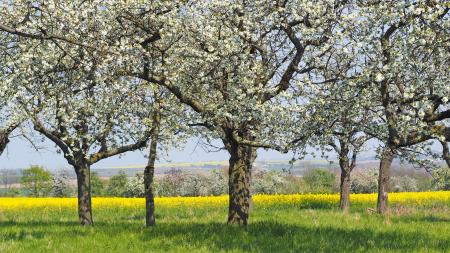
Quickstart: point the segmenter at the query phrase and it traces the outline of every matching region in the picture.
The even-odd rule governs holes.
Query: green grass
[[[394,208],[394,212],[386,218],[368,213],[364,207],[360,207],[348,214],[343,214],[335,209],[303,209],[292,206],[276,206],[263,208],[256,206],[251,215],[251,223],[247,228],[225,225],[226,208],[169,208],[158,211],[156,228],[144,228],[143,209],[106,209],[94,210],[95,227],[81,227],[77,225],[75,210],[62,210],[58,211],[36,210],[0,211],[0,252],[186,252],[362,252],[450,252],[450,210],[448,206],[422,209],[412,208]]]

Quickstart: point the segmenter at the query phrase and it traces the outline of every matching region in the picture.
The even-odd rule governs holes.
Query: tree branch
[[[96,48],[96,47],[78,42],[73,39],[71,39],[61,36],[57,35],[47,34],[44,35],[27,33],[19,31],[16,29],[0,24],[0,30],[12,34],[22,37],[34,39],[39,40],[58,40],[83,47],[90,48]]]
[[[145,147],[150,137],[150,132],[147,132],[145,136],[143,138],[132,144],[127,145],[108,150],[103,151],[90,155],[89,159],[89,163],[90,165],[94,164],[99,161],[113,156],[127,152],[136,150]]]
[[[69,146],[65,144],[65,142],[54,132],[47,129],[37,118],[38,117],[32,117],[32,121],[34,126],[34,129],[42,134],[55,143],[63,152],[63,153],[67,155],[71,153]]]
[[[169,82],[167,82],[164,78],[156,76],[151,76],[145,73],[138,76],[138,77],[149,82],[162,86],[168,89],[171,93],[177,97],[179,101],[190,106],[194,111],[199,112],[199,113],[204,112],[205,109],[201,103],[190,96],[189,96],[182,92],[182,91],[178,86],[174,85]]]

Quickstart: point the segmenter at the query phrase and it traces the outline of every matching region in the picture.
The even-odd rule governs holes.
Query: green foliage
[[[432,178],[429,176],[417,176],[413,177],[417,180],[417,183],[418,191],[428,191],[432,190]]]
[[[16,197],[21,195],[21,190],[15,187],[9,187],[11,188],[4,189],[0,189],[0,197]]]
[[[103,196],[105,193],[105,183],[104,181],[100,179],[97,172],[91,172],[91,176],[90,174],[91,180],[91,192],[93,196]]]
[[[331,193],[333,190],[333,188],[335,180],[336,175],[326,169],[314,169],[307,172],[306,172],[303,178],[306,184],[309,188],[309,191],[313,193]]]
[[[49,171],[40,166],[33,165],[29,168],[23,170],[22,173],[21,182],[22,186],[31,196],[36,197],[40,197],[48,195],[51,190],[52,182],[52,177]]]
[[[126,174],[122,171],[121,171],[116,175],[112,176],[109,180],[107,190],[107,195],[110,196],[125,197],[126,190],[126,186],[128,182],[128,178]]]
[[[303,179],[303,178],[297,176],[291,175],[287,175],[283,178],[286,182],[287,183],[283,184],[281,189],[280,192],[284,194],[288,194],[303,193],[307,191],[307,187]]]

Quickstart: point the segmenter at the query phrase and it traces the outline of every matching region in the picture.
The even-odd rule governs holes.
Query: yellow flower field
[[[275,205],[288,204],[310,206],[325,206],[337,204],[339,200],[339,194],[293,194],[291,195],[255,195],[253,199],[255,206]],[[53,209],[72,208],[77,208],[77,198],[0,198],[0,210],[39,208],[49,208]],[[438,203],[450,204],[450,191],[438,191],[434,192],[417,192],[391,193],[389,196],[389,202],[394,203],[423,206]],[[163,197],[155,199],[156,205],[162,207],[173,207],[186,206],[184,207],[226,206],[228,201],[228,196],[211,196],[209,197]],[[93,198],[93,208],[111,207],[128,208],[139,208],[144,206],[144,198]],[[351,194],[351,200],[352,204],[375,204],[377,199],[377,194]]]

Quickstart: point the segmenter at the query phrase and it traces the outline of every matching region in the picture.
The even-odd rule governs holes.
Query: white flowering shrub
[[[74,194],[73,189],[73,188],[70,184],[70,178],[68,172],[63,170],[52,175],[52,186],[51,195],[55,197],[70,197]]]
[[[155,179],[155,184],[154,191],[156,196],[181,196],[180,187],[184,179],[182,171],[178,169],[172,169],[169,171],[163,176],[159,178],[157,176]]]
[[[353,193],[372,193],[377,191],[378,183],[378,170],[373,168],[369,169],[359,169],[354,171],[351,180],[351,189]]]
[[[143,174],[139,173],[133,177],[128,180],[125,185],[124,197],[145,197],[144,181]]]
[[[206,177],[209,182],[210,187],[209,194],[210,195],[218,196],[219,195],[224,195],[228,193],[228,177],[223,170],[214,170]]]
[[[284,190],[289,182],[287,180],[285,176],[278,172],[270,171],[259,171],[253,174],[251,189],[253,194],[280,194],[285,193]]]
[[[418,183],[417,179],[407,176],[394,176],[390,178],[390,191],[393,192],[414,192],[419,190]]]

